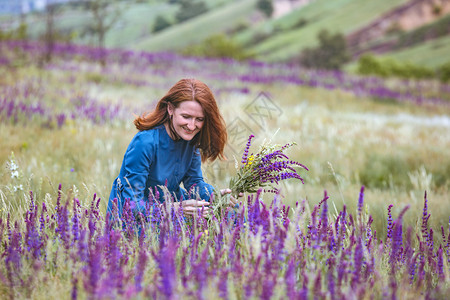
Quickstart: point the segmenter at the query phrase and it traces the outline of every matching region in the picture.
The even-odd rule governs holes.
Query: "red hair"
[[[172,122],[167,111],[167,107],[170,102],[176,109],[183,101],[197,101],[203,109],[205,120],[204,124],[200,131],[191,141],[200,150],[202,162],[209,160],[213,161],[218,157],[225,160],[224,150],[227,139],[227,135],[225,123],[223,118],[219,111],[216,101],[211,91],[205,83],[195,79],[181,79],[168,91],[166,95],[159,100],[155,109],[151,112],[142,115],[135,118],[134,123],[137,129],[141,131],[151,129],[157,126],[168,122],[172,135],[180,139],[173,128]]]

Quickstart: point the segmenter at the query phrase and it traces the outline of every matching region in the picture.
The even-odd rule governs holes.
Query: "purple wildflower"
[[[361,217],[362,211],[364,199],[364,191],[365,187],[363,186],[362,185],[360,192],[358,203],[358,213],[360,219]]]
[[[161,281],[160,290],[166,298],[170,299],[174,292],[176,281],[176,264],[175,264],[177,248],[177,243],[174,239],[170,239],[167,246],[163,249],[161,249],[157,259],[160,273]]]
[[[251,141],[254,136],[253,134],[251,135],[250,135],[247,142],[246,147],[243,154],[241,163],[245,165],[247,162],[249,149],[251,145]]]
[[[388,211],[387,228],[387,237],[386,244],[391,240],[392,236],[393,222],[391,210],[392,210],[393,205],[392,204],[388,206]]]
[[[355,247],[354,256],[354,272],[353,281],[352,283],[356,285],[360,280],[360,276],[362,268],[363,262],[363,249],[362,242],[359,238],[358,240]]]
[[[415,277],[415,273],[417,268],[417,263],[416,263],[418,255],[415,255],[410,264],[408,269],[410,282],[410,285],[412,285]]]
[[[227,269],[223,269],[225,270],[219,271],[220,272],[218,284],[219,296],[220,297],[223,299],[228,299],[228,286],[227,288],[228,282],[228,273],[229,273]]]
[[[79,233],[80,223],[78,211],[77,207],[79,204],[78,200],[76,197],[74,200],[73,207],[72,226],[73,241],[75,242],[76,241],[79,239]]]
[[[76,300],[78,297],[78,278],[73,275],[75,274],[72,274],[72,285],[71,298],[72,300]]]
[[[428,243],[429,242],[428,227],[427,223],[430,216],[428,213],[428,205],[427,194],[425,190],[424,199],[424,205],[422,217],[422,234],[424,241]]]
[[[289,261],[286,272],[285,276],[286,288],[286,296],[290,299],[296,299],[296,277],[295,262],[293,258],[292,257]]]
[[[141,248],[139,252],[138,263],[137,261],[136,267],[135,284],[135,288],[138,292],[142,290],[142,281],[147,261],[148,261],[148,257],[146,253],[145,249]]]
[[[393,272],[395,271],[394,268],[396,267],[396,263],[401,260],[402,251],[403,239],[402,222],[403,216],[409,208],[409,204],[401,211],[398,217],[393,224],[393,234],[391,246],[390,261],[392,268]]]
[[[439,277],[444,283],[445,279],[444,266],[443,257],[443,250],[441,245],[438,251],[437,258],[438,262],[437,263],[438,267],[438,271]]]

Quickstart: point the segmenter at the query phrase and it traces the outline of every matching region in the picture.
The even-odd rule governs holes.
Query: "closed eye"
[[[188,115],[182,115],[183,118],[188,120],[194,117],[191,117],[193,116]],[[197,121],[202,122],[204,121],[204,118],[196,118]]]

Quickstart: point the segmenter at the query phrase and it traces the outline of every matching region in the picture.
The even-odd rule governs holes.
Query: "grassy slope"
[[[140,4],[132,6],[124,12],[118,23],[106,36],[106,45],[112,47],[131,47],[130,43],[135,42],[144,37],[149,35],[153,29],[154,21],[159,15],[163,15],[168,19],[173,21],[177,7],[173,5],[169,5],[168,3],[157,3],[152,5],[146,4]]]
[[[450,36],[449,36],[429,41],[425,43],[416,45],[412,47],[399,50],[380,55],[377,57],[384,58],[392,58],[401,62],[407,62],[435,69],[445,63],[450,61]],[[344,70],[348,72],[356,73],[358,65],[358,61],[353,61],[345,65]]]
[[[123,14],[119,22],[106,36],[106,45],[110,47],[126,47],[134,48],[130,43],[139,42],[143,39],[149,38],[147,37],[152,34],[155,19],[160,15],[162,15],[170,21],[175,22],[175,15],[178,9],[178,5],[172,5],[166,2],[160,3],[163,1],[153,1],[153,2],[142,4],[135,4],[129,7]],[[212,0],[205,2],[210,10],[225,4],[228,0]]]
[[[208,12],[196,18],[171,27],[155,35],[143,40],[132,47],[139,50],[156,51],[175,49],[198,42],[214,34],[222,32],[230,29],[246,18],[253,12],[256,0],[246,0],[235,2]]]
[[[78,31],[85,26],[82,24],[87,24],[90,19],[90,15],[83,10],[79,9],[72,9],[67,11],[59,12],[55,17],[55,25],[58,31],[62,30],[67,31],[74,30]],[[43,35],[45,31],[46,25],[45,15],[39,13],[35,13],[37,14],[32,14],[27,17],[28,33],[32,38],[36,38]]]
[[[446,62],[450,61],[450,36],[448,36],[421,44],[414,46],[416,47],[407,48],[397,51],[391,52],[381,56],[384,57],[391,57],[395,59],[400,61],[411,62],[417,64],[423,65],[429,67],[434,68],[439,66]]]
[[[124,6],[123,11],[117,22],[106,34],[105,41],[107,47],[127,47],[128,44],[140,38],[144,35],[148,35],[152,30],[153,24],[155,19],[158,15],[163,14],[170,19],[173,19],[177,8],[177,6],[164,3],[146,3],[142,4],[134,4],[130,6]],[[57,15],[57,20],[56,25],[58,30],[63,30],[67,32],[76,32],[75,42],[80,43],[91,43],[95,37],[91,36],[82,37],[79,35],[92,21],[92,17],[91,13],[81,9],[67,9]],[[43,16],[38,14],[29,16],[29,33],[31,37],[36,38],[44,33],[45,29],[45,20]]]
[[[338,0],[332,1],[318,0],[302,8],[298,9],[283,17],[277,20],[271,21],[258,27],[252,28],[236,37],[241,43],[249,43],[252,37],[259,32],[266,30],[270,30],[271,27],[283,27],[283,23],[292,24],[296,20],[303,19],[309,21],[306,26],[296,29],[282,32],[272,36],[260,43],[251,48],[260,57],[272,61],[285,60],[297,55],[302,49],[308,46],[313,46],[316,42],[316,36],[319,31],[323,29],[328,29],[334,32],[338,31],[347,34],[367,24],[371,21],[395,7],[405,2],[405,0],[381,0],[377,1],[371,0],[367,1],[355,0]]]
[[[304,47],[313,46],[316,42],[316,35],[323,28],[327,28],[345,33],[349,33],[366,24],[383,13],[406,1],[396,0],[392,1],[384,0],[377,1],[369,0],[339,0],[331,1],[317,0],[278,19],[257,24],[233,36],[237,41],[247,45],[260,59],[272,61],[286,60],[296,56]],[[169,19],[174,20],[178,6],[156,1],[132,5],[125,9],[116,25],[107,33],[105,42],[108,47],[121,47],[151,51],[174,50],[187,45],[199,42],[210,35],[230,29],[240,22],[244,22],[253,11],[256,0],[245,0],[240,2],[225,0],[207,1],[210,11],[203,15],[182,24],[176,25],[155,35],[151,33],[154,21],[157,16],[162,14]],[[403,61],[407,61],[432,67],[436,67],[449,59],[450,47],[449,38],[443,38],[434,41],[384,55]],[[71,9],[59,14],[57,24],[58,28],[68,32],[73,31],[80,33],[83,27],[90,22],[92,16],[80,9]],[[40,15],[31,15],[28,19],[30,23],[28,29],[31,36],[35,38],[43,34],[46,24]],[[265,40],[256,44],[252,44],[253,37],[262,33],[273,33]],[[77,36],[75,42],[86,43],[94,43],[93,36],[83,37]],[[308,20],[305,27],[289,30],[300,20]],[[354,69],[354,63],[350,63],[346,69],[350,70]]]

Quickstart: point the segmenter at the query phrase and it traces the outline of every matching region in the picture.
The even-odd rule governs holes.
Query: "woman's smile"
[[[171,117],[172,124],[175,131],[182,139],[188,141],[192,139],[200,131],[204,124],[204,114],[202,106],[196,101],[183,101],[179,106],[175,108],[168,106],[168,112]]]

